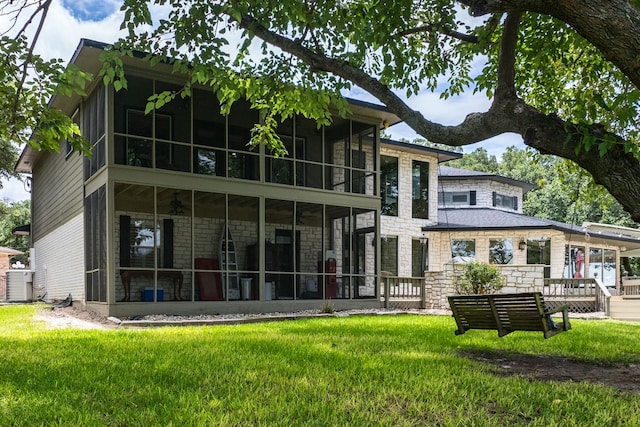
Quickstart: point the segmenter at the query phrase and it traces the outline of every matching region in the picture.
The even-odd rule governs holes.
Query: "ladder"
[[[229,228],[224,224],[221,236],[219,248],[219,253],[220,265],[222,270],[223,298],[230,300],[240,300],[240,285],[235,247]]]

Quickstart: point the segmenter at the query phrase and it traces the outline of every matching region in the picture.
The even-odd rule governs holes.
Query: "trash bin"
[[[252,284],[252,278],[242,278],[240,279],[241,283],[241,291],[242,295],[241,295],[243,300],[250,300],[251,298]]]
[[[265,291],[264,300],[272,300],[272,282],[265,282]]]

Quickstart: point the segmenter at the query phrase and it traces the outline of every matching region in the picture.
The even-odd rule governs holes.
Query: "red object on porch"
[[[325,281],[325,298],[328,299],[337,297],[337,291],[336,268],[336,259],[330,258],[325,261],[325,274],[326,272]]]
[[[199,300],[224,300],[224,297],[219,272],[204,272],[200,271],[195,273],[195,276]],[[195,268],[201,270],[219,270],[219,263],[217,259],[211,258],[195,258]]]

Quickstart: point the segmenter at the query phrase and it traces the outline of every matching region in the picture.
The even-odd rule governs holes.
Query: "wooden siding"
[[[67,222],[49,232],[42,238],[37,240],[34,245],[36,256],[36,262],[34,280],[34,289],[44,289],[47,293],[47,301],[64,299],[71,293],[74,300],[85,300],[84,277],[84,244],[83,213],[77,215]]]
[[[82,212],[83,208],[83,157],[73,152],[65,159],[65,144],[62,144],[60,153],[44,153],[33,168],[32,199],[32,222],[31,231],[34,244]],[[77,232],[82,232],[82,222],[80,222]]]

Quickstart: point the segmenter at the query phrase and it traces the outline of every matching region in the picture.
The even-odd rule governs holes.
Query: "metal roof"
[[[445,162],[463,157],[463,153],[459,153],[435,148],[413,143],[399,141],[383,138],[381,138],[381,146],[387,146],[400,149],[406,152],[410,152],[435,154],[438,159],[438,162]]]
[[[504,183],[520,187],[526,192],[534,188],[536,186],[530,183],[486,172],[469,170],[447,166],[439,166],[439,178],[443,180],[464,180],[471,179],[475,180],[482,178]]]
[[[451,231],[514,230],[540,230],[551,229],[561,231],[565,233],[592,237],[598,239],[613,240],[640,247],[640,238],[626,235],[620,233],[589,229],[579,225],[574,225],[552,220],[533,217],[518,213],[489,208],[449,208],[438,210],[438,224],[423,226],[421,230],[425,232],[434,231]]]

